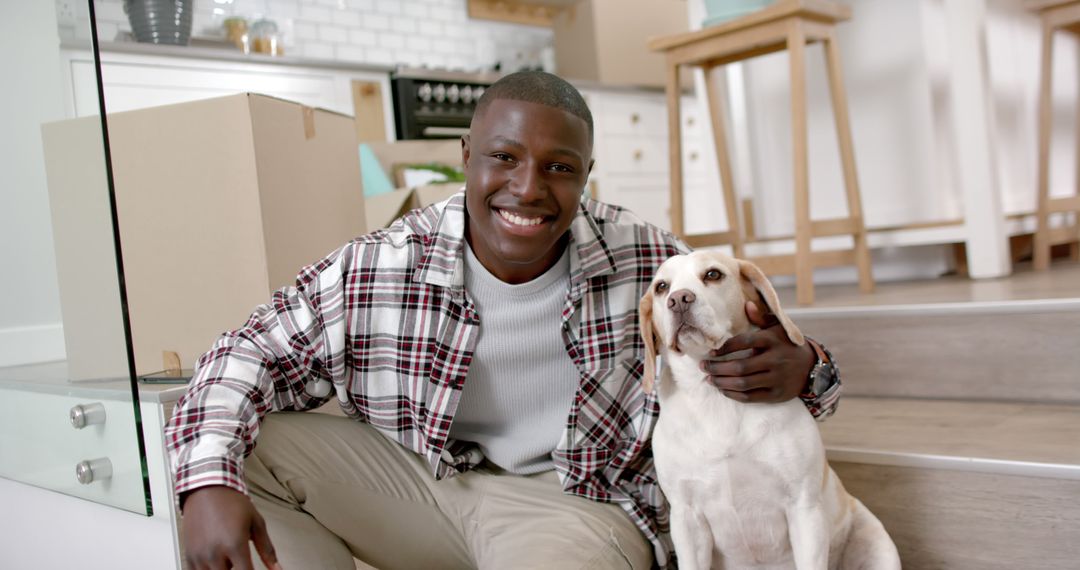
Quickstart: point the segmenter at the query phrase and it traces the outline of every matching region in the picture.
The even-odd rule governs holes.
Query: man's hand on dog
[[[758,326],[760,330],[735,336],[728,340],[720,349],[712,351],[710,358],[702,362],[702,368],[711,383],[724,392],[726,396],[740,402],[761,403],[783,402],[795,398],[804,390],[809,373],[816,361],[816,354],[810,345],[796,346],[789,340],[785,331],[773,315],[766,315],[756,303],[746,302],[746,312],[751,323]],[[753,350],[746,357],[729,360],[719,360],[727,355],[746,350]]]

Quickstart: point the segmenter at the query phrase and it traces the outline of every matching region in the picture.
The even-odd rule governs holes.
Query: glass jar
[[[256,21],[252,24],[248,33],[250,40],[251,51],[255,53],[260,53],[279,56],[284,54],[282,38],[278,26],[274,21],[264,18]]]

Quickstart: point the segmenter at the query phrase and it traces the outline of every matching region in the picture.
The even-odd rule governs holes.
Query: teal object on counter
[[[774,2],[774,0],[705,0],[705,4],[707,16],[703,23],[703,26],[709,26],[719,24],[739,17],[763,8]]]
[[[359,147],[359,153],[361,176],[364,197],[370,197],[392,192],[395,188],[369,145],[361,144]]]

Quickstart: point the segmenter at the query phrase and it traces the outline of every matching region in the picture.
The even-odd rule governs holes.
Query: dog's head
[[[804,343],[803,335],[781,308],[773,287],[761,270],[751,262],[737,259],[715,252],[699,251],[686,255],[679,255],[666,260],[657,271],[649,288],[639,303],[639,322],[645,347],[645,368],[643,381],[645,392],[652,392],[655,376],[655,361],[657,354],[673,357],[683,356],[698,360],[705,359],[710,351],[718,348],[731,337],[748,331],[752,326],[746,314],[746,301],[757,303],[763,315],[771,311],[783,326],[790,340],[799,346]]]

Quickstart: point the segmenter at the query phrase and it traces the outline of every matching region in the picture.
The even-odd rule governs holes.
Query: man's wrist
[[[815,358],[808,374],[803,388],[799,397],[806,400],[815,400],[830,389],[836,382],[835,368],[831,354],[821,345],[807,336],[806,341],[814,352]]]

